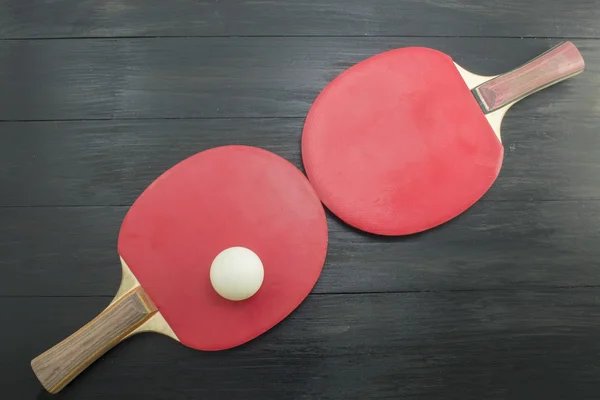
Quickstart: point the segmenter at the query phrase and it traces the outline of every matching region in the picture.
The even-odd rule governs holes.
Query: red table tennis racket
[[[319,277],[325,259],[327,246],[327,226],[324,210],[314,190],[301,172],[283,158],[261,149],[243,146],[225,146],[201,152],[179,163],[164,173],[145,190],[128,211],[119,233],[118,246],[123,272],[122,283],[112,303],[94,319],[71,336],[33,360],[32,368],[44,387],[51,392],[59,391],[84,369],[116,344],[136,333],[150,331],[163,333],[187,346],[200,350],[221,350],[240,345],[260,335],[278,323],[294,310],[310,292]],[[213,279],[230,279],[234,289],[246,279],[243,259],[247,253],[255,254],[251,265],[262,264],[261,285],[254,295],[242,301],[231,301],[216,292]],[[231,250],[229,262],[241,264],[241,276],[214,275],[216,262]]]
[[[341,219],[359,229],[381,235],[406,235],[426,230],[454,218],[475,203],[493,184],[501,168],[503,149],[500,139],[500,124],[508,108],[521,99],[541,89],[582,72],[585,63],[576,47],[570,42],[564,42],[515,70],[496,76],[479,76],[460,67],[446,54],[428,48],[412,47],[393,50],[374,56],[355,65],[338,76],[318,95],[306,119],[302,139],[303,162],[308,176],[324,204]]]

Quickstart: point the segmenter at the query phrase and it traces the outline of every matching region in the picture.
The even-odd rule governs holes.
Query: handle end
[[[40,359],[41,355],[33,359],[30,364],[33,371],[37,378],[47,392],[53,394],[57,393],[62,388],[57,388],[52,386],[50,381],[46,378],[47,374],[43,371],[43,366]]]

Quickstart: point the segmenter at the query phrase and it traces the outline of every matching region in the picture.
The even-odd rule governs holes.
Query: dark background
[[[517,0],[304,0],[243,1],[141,0],[0,0],[0,304],[4,314],[0,336],[0,389],[6,399],[515,399],[598,399],[600,393],[600,0]],[[154,178],[181,159],[213,146],[236,143],[259,146],[281,155],[300,167],[300,138],[303,119],[319,90],[344,69],[377,52],[409,45],[429,46],[448,53],[461,65],[477,74],[495,74],[511,69],[562,41],[568,37],[580,48],[587,65],[585,73],[520,102],[509,111],[502,128],[506,157],[499,179],[484,198],[456,220],[428,232],[404,238],[383,238],[357,232],[329,215],[330,248],[322,276],[309,298],[287,319],[266,334],[242,347],[219,353],[196,352],[160,335],[139,335],[111,351],[54,398],[44,392],[29,368],[29,360],[82,326],[110,302],[121,278],[115,243],[122,218],[136,197]]]

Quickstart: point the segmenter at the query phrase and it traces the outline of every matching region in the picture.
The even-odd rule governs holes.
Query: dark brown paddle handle
[[[31,363],[34,372],[44,387],[51,393],[58,392],[86,368],[150,318],[158,310],[140,286],[126,293],[85,326],[63,341],[34,359]]]
[[[491,112],[513,102],[521,99],[544,88],[575,75],[583,71],[585,64],[580,52],[572,42],[563,42],[524,65],[514,70],[490,80],[475,88],[473,92],[478,99],[485,113]]]

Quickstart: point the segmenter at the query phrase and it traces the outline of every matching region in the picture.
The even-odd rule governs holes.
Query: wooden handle
[[[69,337],[34,359],[31,363],[34,372],[44,387],[51,393],[58,392],[93,362],[122,340],[156,313],[157,309],[143,289],[139,286],[124,294],[109,306],[93,320]]]
[[[584,61],[579,51],[572,42],[563,42],[524,65],[514,70],[490,80],[475,88],[473,92],[479,101],[485,113],[491,112],[523,98],[544,88],[582,72],[585,66]]]

